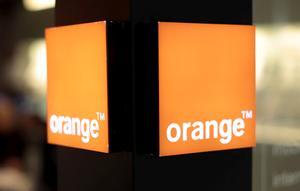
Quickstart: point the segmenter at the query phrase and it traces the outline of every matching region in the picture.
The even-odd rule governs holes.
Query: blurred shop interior
[[[254,18],[254,23],[257,27],[256,36],[256,62],[257,108],[257,146],[254,150],[253,165],[253,191],[295,191],[300,190],[300,90],[300,1],[296,0],[254,0],[253,14]]]
[[[54,164],[54,152],[51,146],[46,144],[45,123],[45,116],[46,74],[46,54],[44,38],[44,29],[54,24],[54,12],[55,0],[0,0],[0,102],[0,190],[19,191],[32,191],[55,190],[55,186],[56,174]]]
[[[46,86],[46,52],[44,38],[44,29],[54,25],[54,14],[55,0],[0,0],[0,133],[0,190],[23,191],[32,191],[55,190],[56,179],[54,150],[51,145],[46,145],[45,124]],[[257,146],[254,150],[253,157],[253,191],[300,191],[300,185],[300,54],[300,0],[254,0],[253,11],[254,24],[257,26],[256,41],[257,105]]]

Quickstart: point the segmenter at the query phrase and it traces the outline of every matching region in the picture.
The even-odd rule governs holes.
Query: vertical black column
[[[251,191],[252,149],[243,149],[166,157],[161,158],[157,157],[158,145],[158,72],[157,21],[162,21],[239,24],[252,24],[252,0],[229,0],[225,1],[215,0],[57,0],[56,7],[56,26],[103,20],[114,21],[109,23],[108,48],[109,72],[109,106],[114,111],[110,128],[113,128],[111,133],[115,133],[113,129],[117,129],[113,143],[116,152],[105,154],[62,147],[57,146],[57,191],[64,191],[68,190],[77,191],[103,190],[108,191],[129,191],[134,190],[139,191],[170,190],[174,191],[203,190],[217,191],[221,190],[240,191]],[[124,129],[118,127],[121,120],[126,120]],[[125,95],[126,101],[117,99]],[[122,31],[126,33],[123,37],[118,31]],[[115,141],[125,137],[125,141]],[[123,142],[126,146],[119,147]]]

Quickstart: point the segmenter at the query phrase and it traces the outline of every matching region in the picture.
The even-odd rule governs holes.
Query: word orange
[[[245,122],[243,118],[237,118],[233,120],[231,119],[222,119],[219,124],[218,121],[214,120],[209,120],[205,122],[198,121],[191,123],[193,122],[183,122],[182,127],[182,129],[179,124],[175,123],[171,123],[167,128],[167,139],[171,142],[177,142],[182,137],[183,142],[184,141],[188,141],[189,137],[188,136],[188,131],[190,128],[194,128],[191,132],[191,139],[195,141],[200,140],[206,139],[210,139],[211,137],[211,130],[213,130],[213,138],[216,139],[220,137],[219,141],[223,144],[228,144],[232,141],[232,136],[240,137],[244,135],[245,131]],[[175,131],[175,136],[172,135],[172,131]]]
[[[91,135],[93,139],[99,137],[99,124],[97,120],[93,119],[94,120],[85,119],[73,118],[66,116],[60,116],[52,115],[50,118],[50,128],[53,134],[58,133],[68,135],[74,135],[81,136],[82,142],[84,143],[88,143],[90,139]]]

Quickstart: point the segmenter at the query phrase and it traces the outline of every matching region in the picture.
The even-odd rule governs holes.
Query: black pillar
[[[217,191],[222,190],[241,191],[251,191],[252,161],[252,149],[241,149],[166,157],[159,158],[157,154],[158,142],[158,104],[157,39],[157,21],[168,21],[204,23],[252,24],[252,0],[229,0],[225,1],[215,0],[57,0],[56,7],[56,26],[103,20],[113,21],[110,30],[115,31],[120,29],[127,34],[123,36],[119,34],[109,37],[108,43],[109,56],[113,61],[108,64],[115,63],[111,68],[111,78],[109,83],[112,87],[109,106],[112,109],[115,121],[121,113],[126,113],[124,120],[127,120],[123,129],[117,129],[118,123],[110,124],[110,128],[116,128],[123,139],[122,141],[126,146],[116,149],[113,153],[105,154],[57,146],[57,191],[69,190],[76,191],[98,190],[113,191],[127,191],[135,190],[139,191],[168,190],[176,191],[187,190],[202,190]],[[120,89],[125,96],[122,108],[111,102],[115,101],[119,103],[117,94]],[[123,78],[117,78],[118,71],[122,71]],[[111,144],[116,145],[123,144],[119,142]],[[121,59],[115,59],[118,55]],[[122,87],[128,90],[123,91]]]

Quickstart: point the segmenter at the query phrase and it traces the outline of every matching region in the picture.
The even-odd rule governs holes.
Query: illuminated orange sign
[[[164,156],[191,153],[249,147],[255,146],[255,26],[211,24],[197,24],[179,23],[159,22],[159,121],[160,156]]]
[[[83,24],[51,28],[46,30],[47,60],[47,119],[47,123],[48,143],[90,150],[109,153],[108,116],[107,79],[107,61],[106,38],[106,23],[104,22],[98,22]]]

